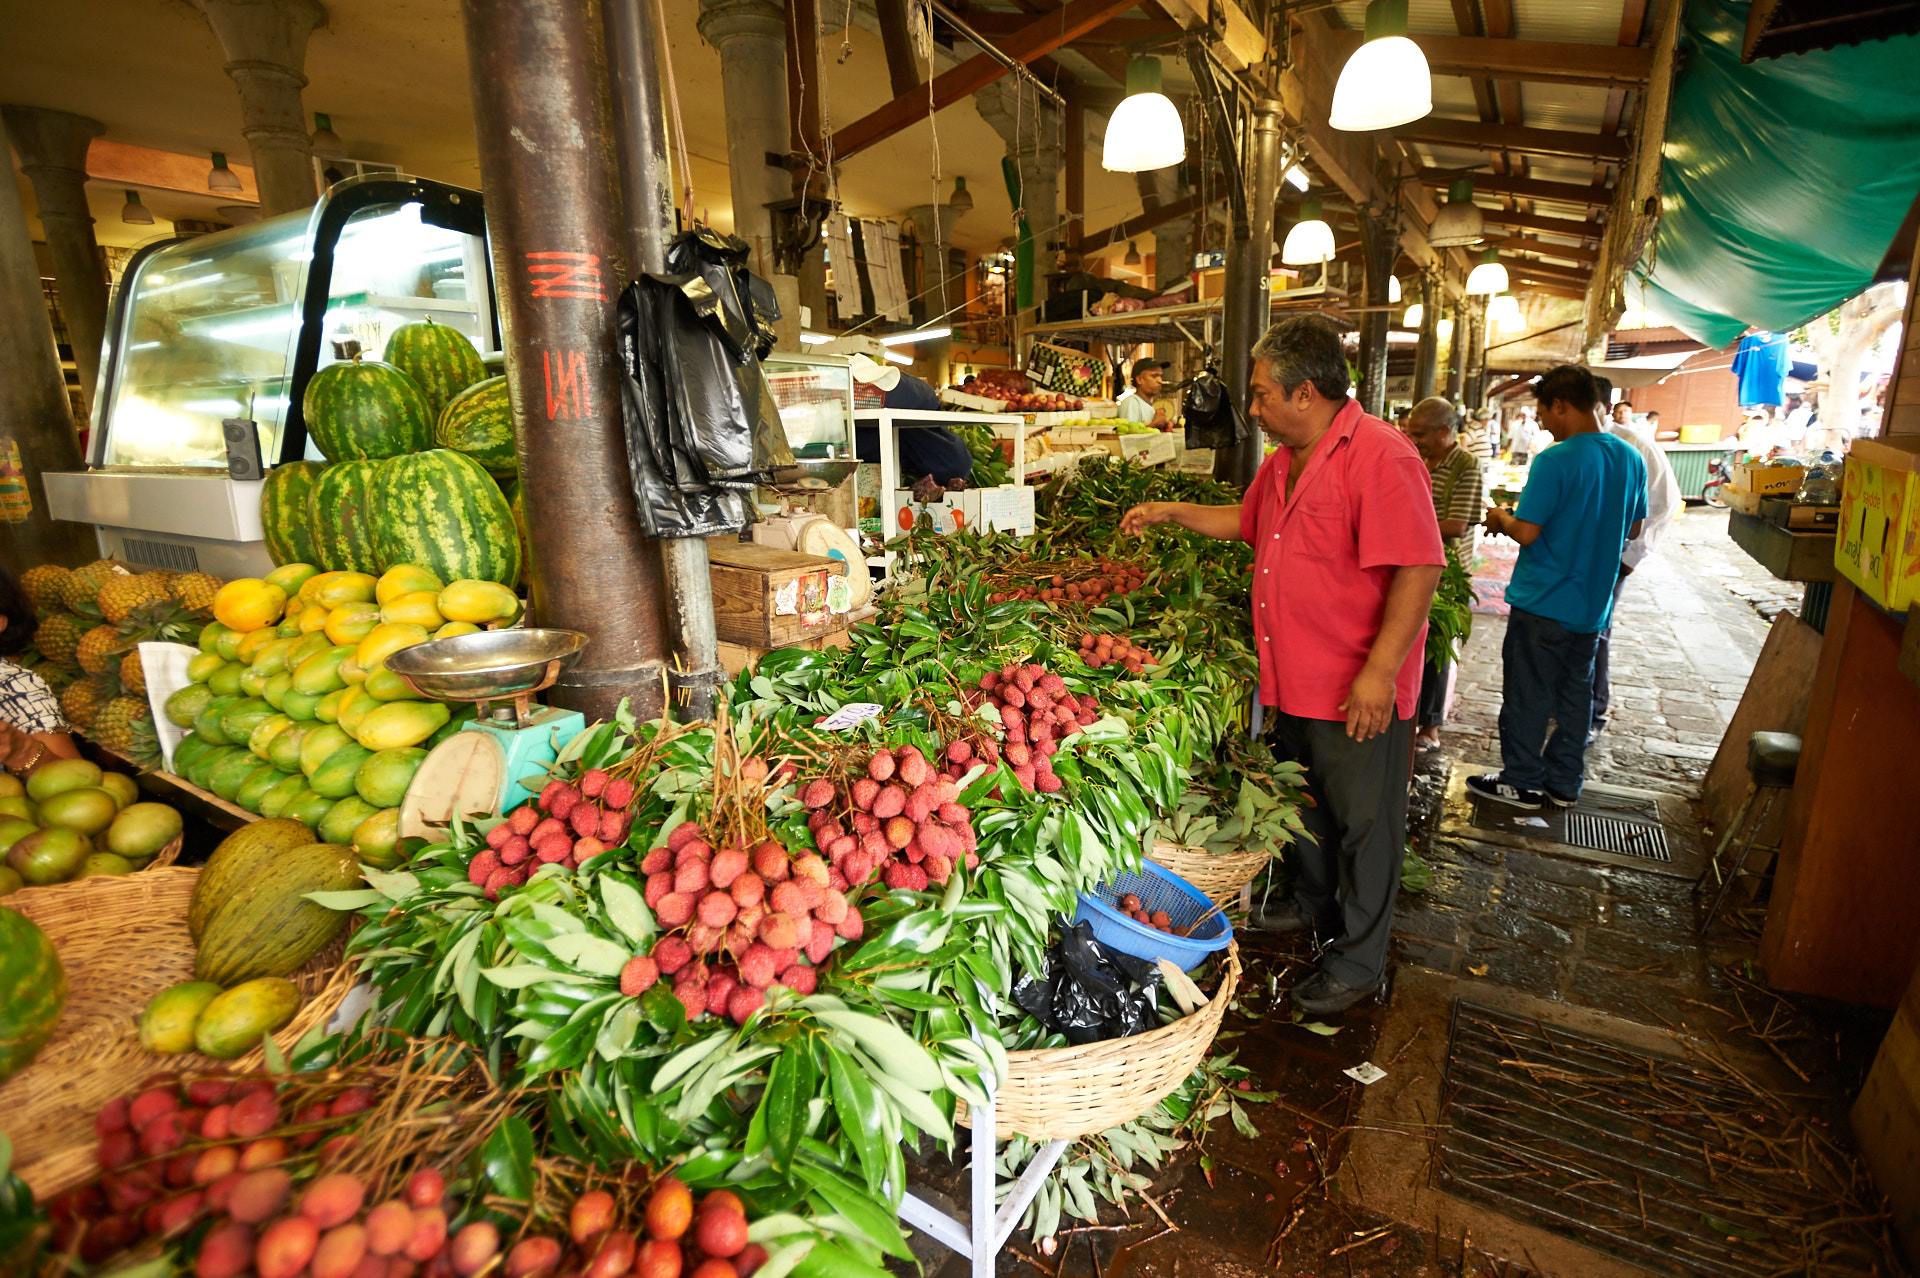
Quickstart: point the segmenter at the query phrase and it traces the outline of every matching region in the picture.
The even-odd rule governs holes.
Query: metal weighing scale
[[[456,810],[466,817],[491,815],[517,805],[541,786],[560,749],[587,726],[580,712],[532,704],[533,695],[551,686],[590,641],[587,635],[567,629],[499,629],[432,641],[397,651],[387,658],[387,667],[414,690],[433,699],[478,702],[478,716],[434,749],[418,770],[402,805],[400,837],[439,838]],[[520,783],[534,777],[531,787]]]

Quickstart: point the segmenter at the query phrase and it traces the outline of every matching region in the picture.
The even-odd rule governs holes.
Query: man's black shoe
[[[1358,987],[1349,986],[1322,971],[1317,971],[1290,991],[1290,997],[1294,1007],[1306,1015],[1324,1015],[1341,1012],[1379,993],[1384,985],[1384,977],[1369,984]]]
[[[1276,934],[1284,934],[1305,930],[1311,926],[1312,920],[1296,901],[1289,899],[1268,908],[1255,908],[1250,914],[1247,925],[1253,930]]]
[[[1512,786],[1504,781],[1499,774],[1482,774],[1469,777],[1465,783],[1466,788],[1478,797],[1522,810],[1533,811],[1540,809],[1545,799],[1541,792]]]
[[[1561,795],[1549,789],[1542,791],[1547,804],[1555,807],[1564,809],[1574,807],[1578,802],[1578,796],[1568,797]]]

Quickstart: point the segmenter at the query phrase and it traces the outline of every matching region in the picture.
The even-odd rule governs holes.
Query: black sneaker
[[[1286,934],[1308,929],[1313,921],[1295,900],[1287,900],[1270,907],[1253,909],[1246,925],[1254,930],[1277,934]]]
[[[1385,985],[1385,976],[1365,986],[1349,986],[1321,971],[1316,971],[1290,991],[1290,1001],[1299,1012],[1309,1015],[1326,1015],[1342,1012],[1371,997],[1379,997]]]
[[[1545,799],[1541,792],[1515,787],[1505,782],[1499,774],[1482,774],[1469,777],[1465,783],[1466,788],[1475,795],[1484,799],[1522,810],[1533,811],[1540,809]]]
[[[1578,795],[1570,797],[1560,795],[1549,788],[1542,792],[1547,804],[1563,809],[1573,808],[1578,802]]]

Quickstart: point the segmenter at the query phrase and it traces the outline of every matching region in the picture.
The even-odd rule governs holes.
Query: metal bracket
[[[990,1091],[987,1104],[973,1109],[969,1175],[970,1228],[909,1193],[903,1195],[899,1218],[969,1260],[973,1278],[995,1278],[995,1257],[1070,1142],[1061,1139],[1047,1142],[1012,1187],[1005,1200],[996,1207],[995,1138],[996,1107]]]

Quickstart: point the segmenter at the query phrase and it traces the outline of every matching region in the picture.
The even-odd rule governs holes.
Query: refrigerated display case
[[[309,443],[300,399],[313,373],[357,346],[369,359],[378,356],[395,327],[430,317],[467,335],[486,358],[500,350],[480,193],[419,179],[382,175],[351,178],[332,187],[312,208],[217,233],[155,244],[132,258],[114,299],[89,437],[88,470],[45,475],[50,510],[54,517],[96,524],[102,552],[140,566],[251,576],[272,567],[260,537],[259,479],[233,478],[230,449],[246,439],[229,440],[224,421],[251,420],[264,466],[319,456]]]
[[[853,414],[855,405],[851,359],[847,356],[774,353],[761,362],[789,444],[799,461],[848,460],[854,456]]]

